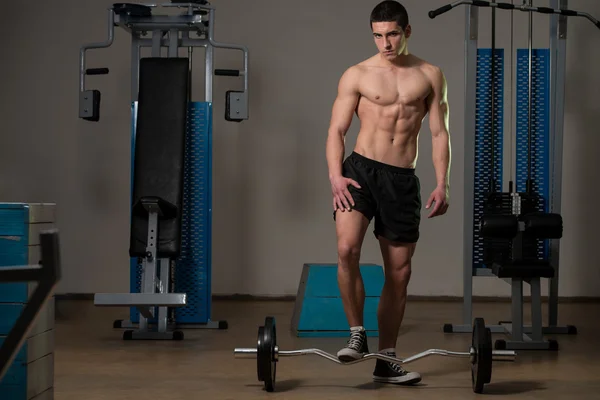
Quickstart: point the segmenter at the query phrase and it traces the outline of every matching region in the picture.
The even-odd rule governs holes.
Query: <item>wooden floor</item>
[[[289,333],[293,302],[253,302],[219,301],[214,304],[213,318],[228,320],[229,330],[206,330],[186,331],[185,341],[122,341],[120,331],[112,329],[113,319],[128,318],[125,309],[95,308],[87,300],[57,303],[55,382],[55,398],[61,400],[101,400],[150,399],[154,400],[229,399],[401,399],[466,399],[480,397],[472,392],[469,360],[443,357],[428,357],[408,366],[424,375],[420,386],[409,387],[375,384],[370,380],[374,362],[369,361],[348,366],[341,366],[316,356],[282,358],[277,365],[277,393],[267,393],[256,379],[256,361],[234,359],[233,348],[256,346],[257,326],[262,324],[266,315],[275,315],[278,328],[278,344],[281,350],[317,347],[334,354],[344,343],[345,338],[298,339]],[[492,383],[486,386],[486,393],[494,398],[551,399],[600,399],[600,367],[599,360],[600,304],[570,304],[560,305],[559,314],[562,322],[578,326],[578,336],[558,335],[559,352],[538,351],[520,352],[516,363],[494,363]],[[405,320],[399,336],[397,349],[399,358],[431,348],[466,351],[470,343],[470,334],[443,334],[442,329],[444,322],[460,322],[461,303],[412,302],[408,304]],[[509,318],[509,303],[483,303],[474,305],[474,315],[484,317],[488,325]],[[377,338],[369,338],[370,351],[377,350]]]

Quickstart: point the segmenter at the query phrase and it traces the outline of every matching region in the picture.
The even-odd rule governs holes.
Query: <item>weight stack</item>
[[[349,335],[349,327],[344,310],[339,290],[337,278],[337,264],[304,264],[299,285],[291,324],[293,332],[299,337],[343,337]],[[377,310],[381,291],[384,283],[384,270],[382,266],[374,264],[360,264],[360,270],[365,287],[364,324],[368,336],[374,337],[378,336]]]
[[[514,261],[513,252],[513,238],[483,238],[483,261],[486,267],[490,267],[494,264],[505,265],[510,264]],[[488,193],[484,203],[484,214],[489,215],[513,215],[513,194],[504,192]],[[520,200],[520,215],[531,213],[536,211],[539,207],[541,200],[536,194],[518,193]],[[537,259],[537,242],[535,238],[524,237],[523,242],[521,260],[532,260]]]
[[[26,339],[0,383],[0,399],[5,400],[50,400],[54,398],[54,297],[52,296],[41,310]],[[0,203],[0,267],[18,266],[38,264],[41,260],[39,233],[43,230],[54,228],[55,218],[55,205],[46,203]],[[21,314],[36,286],[35,282],[16,282],[14,283],[0,283],[0,343],[2,343]]]

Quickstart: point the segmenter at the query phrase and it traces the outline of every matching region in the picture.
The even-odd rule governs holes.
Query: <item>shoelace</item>
[[[403,374],[405,373],[405,371],[399,364],[391,363],[390,362],[390,367],[396,372]]]
[[[400,364],[392,363],[393,362],[388,362],[388,365],[396,372],[403,374],[407,373],[406,372],[402,367]],[[387,355],[391,356],[392,357],[397,357],[395,356],[397,355],[388,353]]]
[[[363,335],[359,332],[353,332],[350,337],[349,341],[348,342],[348,347],[350,347],[357,350],[358,351],[362,347],[363,341]]]

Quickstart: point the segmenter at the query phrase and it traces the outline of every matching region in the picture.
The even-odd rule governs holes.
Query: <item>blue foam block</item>
[[[50,223],[52,218],[47,215],[43,205],[23,203],[0,203],[0,268],[27,265],[38,262],[38,260],[30,260],[30,244],[34,242],[30,240],[30,225],[36,223]],[[51,369],[45,368],[50,364],[50,359],[42,360],[35,364],[42,356],[31,353],[28,339],[22,345],[0,382],[0,400],[25,400],[37,395],[36,390],[47,390],[47,388],[38,388],[40,380],[40,371],[46,371],[46,381],[50,382]],[[0,346],[21,315],[28,301],[29,295],[28,282],[16,282],[14,283],[0,283]],[[39,335],[37,349],[48,349],[52,347],[50,341],[41,347],[38,343],[45,338]],[[48,351],[43,352],[43,356],[47,356]]]
[[[292,319],[292,329],[298,337],[331,337],[348,336],[349,327],[341,298],[337,280],[337,264],[304,264]],[[384,271],[382,266],[374,264],[361,264],[360,269],[363,280],[366,295],[364,309],[364,326],[369,336],[378,336],[377,311],[380,295],[384,282]]]
[[[0,267],[20,266],[28,264],[29,225],[29,208],[27,204],[19,203],[0,203]],[[27,283],[15,282],[17,283],[4,283],[0,284],[0,303],[17,302],[23,303],[27,301]]]

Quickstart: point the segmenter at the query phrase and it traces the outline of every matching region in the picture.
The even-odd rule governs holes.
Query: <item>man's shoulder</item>
[[[357,63],[352,65],[351,65],[345,69],[341,76],[341,81],[347,85],[358,86],[360,81],[364,79],[365,75],[371,70],[374,65],[374,63],[369,59]]]
[[[440,66],[434,64],[422,58],[413,55],[420,69],[428,76],[433,79],[438,79],[443,76],[443,72]]]
[[[350,66],[346,69],[344,73],[350,74],[353,75],[357,75],[362,74],[366,72],[372,67],[376,66],[375,60],[374,57],[370,57],[370,58],[360,61]]]

